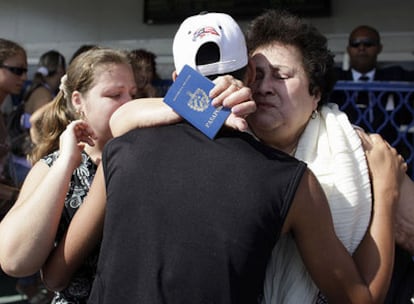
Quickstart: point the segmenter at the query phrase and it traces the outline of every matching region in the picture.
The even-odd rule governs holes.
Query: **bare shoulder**
[[[327,199],[320,184],[311,170],[307,169],[304,174],[298,187],[293,201],[284,225],[283,230],[284,233],[289,232],[298,233],[304,229],[310,229],[316,223],[332,222],[331,215]]]

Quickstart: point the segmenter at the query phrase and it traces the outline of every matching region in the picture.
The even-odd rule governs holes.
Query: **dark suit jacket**
[[[414,72],[406,70],[399,66],[392,66],[384,68],[377,68],[374,77],[374,81],[414,81]],[[351,70],[343,70],[340,68],[336,68],[335,71],[337,80],[353,80]]]
[[[411,123],[413,118],[408,107],[412,108],[410,104],[400,104],[400,97],[392,92],[386,92],[380,96],[379,91],[370,94],[366,91],[360,91],[354,94],[357,100],[348,101],[346,92],[336,90],[331,95],[330,101],[337,103],[342,110],[347,114],[351,123],[358,125],[369,132],[375,132],[379,133],[388,141],[392,144],[398,140],[399,125],[407,125]],[[374,81],[414,81],[414,73],[403,69],[399,66],[392,66],[390,67],[377,69],[374,76]],[[336,76],[337,80],[353,81],[351,70],[344,71],[343,69],[336,68]],[[390,100],[394,102],[394,110],[387,110],[387,104]],[[392,119],[396,125],[393,125],[391,121],[391,114],[393,115]]]

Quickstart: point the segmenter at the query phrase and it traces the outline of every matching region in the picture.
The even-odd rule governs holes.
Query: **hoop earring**
[[[316,119],[318,114],[317,110],[313,110],[311,115],[311,119]]]

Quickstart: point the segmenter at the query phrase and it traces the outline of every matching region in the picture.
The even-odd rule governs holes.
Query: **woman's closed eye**
[[[290,75],[279,70],[275,70],[272,75],[274,79],[279,80],[285,80],[291,78],[291,76]]]
[[[272,78],[276,80],[285,80],[290,78],[291,77],[290,75],[286,73],[282,73],[280,70],[276,69],[273,71],[272,72]],[[261,70],[257,69],[256,72],[256,76],[255,80],[261,80],[266,76],[264,72]]]
[[[275,74],[274,77],[275,79],[280,80],[285,80],[290,78],[290,77],[285,75]]]

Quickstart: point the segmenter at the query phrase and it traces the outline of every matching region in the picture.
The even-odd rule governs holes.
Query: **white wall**
[[[157,54],[160,72],[164,77],[169,78],[172,68],[171,48],[172,38],[179,24],[161,25],[147,25],[143,23],[143,0],[70,0],[0,0],[0,36],[14,40],[26,47],[30,64],[36,64],[39,57],[42,53],[50,49],[55,49],[63,53],[69,61],[72,54],[82,43],[94,43],[107,46],[125,48],[146,48]],[[402,62],[410,67],[414,67],[414,24],[413,20],[414,6],[414,1],[410,0],[332,0],[332,13],[330,17],[310,20],[328,37],[330,48],[337,54],[336,59],[340,63],[347,41],[348,33],[358,24],[368,24],[378,28],[382,36],[384,49],[379,59],[385,62]],[[242,27],[246,28],[246,22],[240,22]]]

